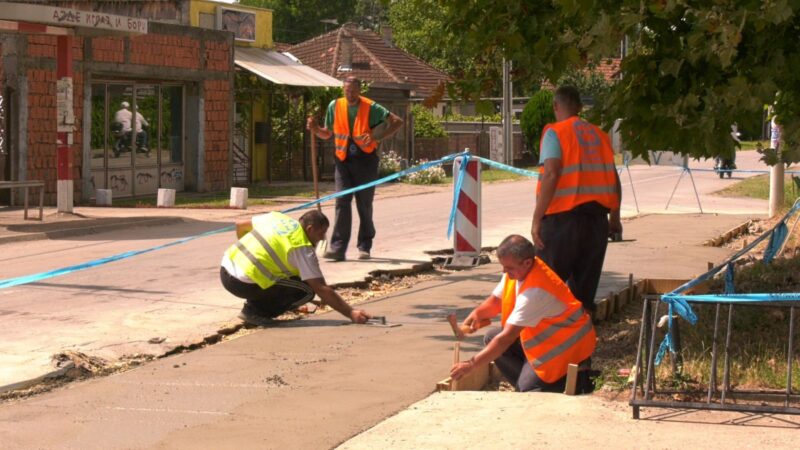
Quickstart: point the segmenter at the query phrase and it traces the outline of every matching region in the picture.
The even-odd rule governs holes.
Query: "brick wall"
[[[57,151],[56,108],[56,70],[36,69],[27,69],[26,74],[28,82],[27,157],[26,178],[45,181],[45,203],[55,205],[57,197],[57,164],[56,157]],[[73,135],[73,180],[80,180],[81,174],[82,154],[80,150],[82,146],[83,75],[75,69],[73,76],[73,110],[75,118],[75,131]],[[28,54],[32,57],[49,58],[56,59],[57,40],[56,36],[30,35],[28,39]],[[73,42],[73,61],[83,60],[83,38],[75,38]],[[74,183],[74,194],[78,199],[81,194],[81,183]]]
[[[206,69],[211,70],[226,72],[230,70],[230,44],[228,41],[218,42],[209,41],[205,43],[205,51]]]
[[[205,179],[207,190],[221,190],[226,189],[228,185],[229,165],[228,160],[230,152],[229,145],[229,119],[231,103],[230,81],[226,80],[209,80],[204,82],[205,96],[205,157],[204,161],[205,167]]]
[[[113,62],[120,63],[124,62],[124,39],[120,37],[103,37],[92,39],[92,57],[94,61],[103,62]]]
[[[200,41],[195,38],[183,36],[171,35],[148,34],[130,38],[130,63],[134,64],[151,65],[191,69],[200,69]]]

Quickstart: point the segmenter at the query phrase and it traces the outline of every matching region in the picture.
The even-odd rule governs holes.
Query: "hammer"
[[[463,340],[467,335],[472,333],[473,331],[469,326],[465,325],[457,325],[456,313],[451,313],[447,315],[447,320],[449,323],[457,340]],[[491,319],[483,319],[478,322],[477,329],[482,328],[491,324]]]

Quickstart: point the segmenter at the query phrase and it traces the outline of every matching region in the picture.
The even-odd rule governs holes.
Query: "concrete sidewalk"
[[[385,315],[400,328],[344,325],[344,319],[334,313],[271,327],[194,352],[161,359],[124,373],[80,383],[27,400],[0,405],[0,433],[7,448],[330,448],[429,396],[436,382],[446,377],[452,358],[452,337],[443,316],[454,309],[462,317],[485,297],[499,279],[499,265],[491,264],[424,283],[368,305],[370,313]],[[706,261],[720,262],[732,249],[703,247],[702,242],[741,223],[747,217],[706,215],[684,216],[643,216],[626,223],[626,235],[634,240],[610,245],[600,293],[626,286],[628,273],[643,277],[688,278],[705,270]],[[547,400],[548,409],[519,408],[499,398],[482,412],[466,395],[456,394],[440,416],[418,415],[408,433],[427,432],[431,441],[415,441],[424,447],[453,448],[443,433],[461,433],[457,428],[435,428],[442,415],[475,413],[481,426],[494,426],[509,411],[508,425],[534,430],[538,421],[551,428],[577,420],[605,420],[593,403],[601,401],[592,397],[568,398],[561,396]],[[493,433],[480,435],[473,429],[470,448],[512,448],[559,445],[560,440],[542,440],[532,431],[521,440],[498,446]],[[404,445],[402,433],[397,440],[380,441],[385,434],[378,430],[369,444],[351,443],[358,448]],[[639,433],[643,423],[622,418],[621,412],[613,433]],[[759,435],[736,434],[735,446],[759,442]],[[463,358],[480,348],[478,335],[463,346]],[[576,409],[573,402],[586,402],[587,407]]]

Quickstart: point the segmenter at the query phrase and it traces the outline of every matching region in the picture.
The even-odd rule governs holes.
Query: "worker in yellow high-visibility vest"
[[[236,230],[239,241],[227,250],[222,260],[220,274],[223,286],[232,294],[247,300],[239,317],[246,322],[255,325],[264,325],[271,319],[311,301],[316,293],[322,301],[355,323],[365,323],[370,317],[365,311],[352,308],[324,281],[314,249],[317,243],[325,238],[329,225],[328,217],[316,210],[305,213],[298,221],[277,211],[255,216],[250,220],[237,222]]]
[[[321,139],[335,138],[335,185],[337,192],[375,181],[378,176],[379,158],[377,153],[378,139],[387,139],[397,132],[403,124],[402,119],[374,101],[360,95],[360,79],[348,76],[343,83],[344,97],[331,102],[327,111],[324,127],[320,127],[311,116],[307,119],[307,128]],[[328,250],[324,257],[336,261],[343,261],[351,235],[352,219],[352,205],[353,194],[336,198],[335,222]],[[360,223],[357,239],[357,247],[359,251],[359,259],[369,259],[375,233],[375,227],[372,219],[374,191],[373,187],[354,193]],[[381,130],[380,136],[373,134],[373,129],[385,123],[387,128]]]

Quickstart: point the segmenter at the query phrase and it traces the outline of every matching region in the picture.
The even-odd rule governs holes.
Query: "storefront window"
[[[169,85],[108,82],[92,84],[91,140],[90,145],[92,176],[95,189],[107,185],[117,196],[142,195],[156,192],[160,186],[183,190],[183,86]]]

